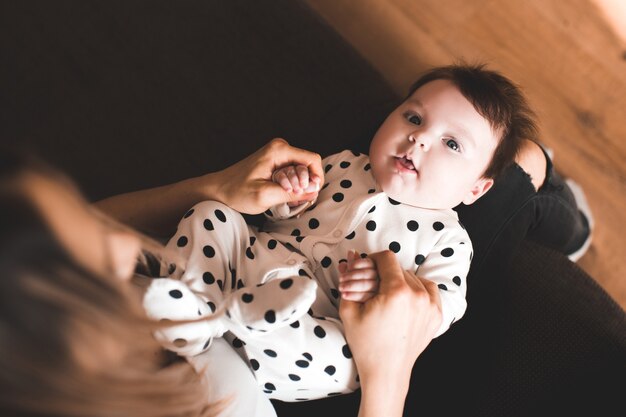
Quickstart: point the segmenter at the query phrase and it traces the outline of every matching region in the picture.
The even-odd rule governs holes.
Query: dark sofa
[[[71,175],[89,198],[94,200],[117,193],[163,184],[225,167],[260,147],[273,137],[285,137],[290,143],[326,154],[350,147],[364,151],[370,137],[399,98],[372,67],[301,1],[276,0],[86,1],[50,1],[14,0],[0,3],[0,141],[28,146]],[[428,347],[415,365],[405,415],[438,415],[444,416],[625,415],[622,397],[626,386],[626,321],[623,309],[588,275],[562,255],[531,242],[524,242],[514,259],[504,265],[496,263],[469,282],[467,315]],[[299,404],[275,403],[280,416],[352,416],[357,414],[359,393]]]

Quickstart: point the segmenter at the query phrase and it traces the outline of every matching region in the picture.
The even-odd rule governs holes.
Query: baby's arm
[[[460,227],[458,233],[452,234],[447,238],[440,241],[426,257],[415,273],[419,276],[427,279],[437,284],[442,305],[442,322],[437,337],[442,334],[455,322],[462,318],[467,308],[466,295],[467,285],[466,280],[470,265],[472,254],[472,246],[466,233]]]
[[[375,296],[379,288],[379,278],[373,261],[368,257],[363,258],[353,251],[348,251],[347,262],[343,262],[339,263],[340,280],[339,289],[344,299],[359,302],[364,302]]]

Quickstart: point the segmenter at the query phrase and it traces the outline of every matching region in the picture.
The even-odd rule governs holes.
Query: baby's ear
[[[472,187],[470,191],[467,195],[462,201],[465,205],[469,205],[473,203],[486,193],[493,185],[494,181],[492,178],[480,177],[475,183]]]

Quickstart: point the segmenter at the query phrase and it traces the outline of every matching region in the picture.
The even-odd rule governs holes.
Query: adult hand
[[[441,303],[436,284],[428,280],[418,277],[414,273],[402,270],[394,254],[390,250],[369,255],[374,262],[380,278],[380,292],[364,303],[342,299],[339,312],[345,328],[345,334],[360,376],[362,393],[360,417],[372,415],[401,416],[413,365],[415,361],[436,334],[442,320]]]
[[[316,198],[317,192],[301,193],[290,192],[272,181],[272,175],[277,169],[290,165],[296,165],[308,168],[309,178],[321,186],[323,182],[324,175],[321,163],[321,159],[318,154],[290,146],[284,139],[276,138],[262,148],[241,161],[221,171],[202,177],[208,189],[207,194],[238,211],[250,214],[258,214],[275,205],[297,201],[308,201]]]

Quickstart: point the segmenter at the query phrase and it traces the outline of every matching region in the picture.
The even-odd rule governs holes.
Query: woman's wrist
[[[400,417],[403,413],[405,401],[409,386],[410,374],[409,376],[403,375],[396,378],[389,375],[378,377],[372,377],[361,380],[361,399],[359,413],[358,417],[378,417],[382,416],[391,417]]]

